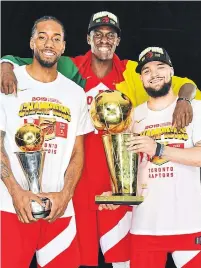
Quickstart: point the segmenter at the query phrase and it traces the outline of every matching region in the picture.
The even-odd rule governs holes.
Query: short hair
[[[63,23],[55,17],[53,16],[44,16],[40,18],[35,21],[33,26],[32,29],[31,33],[31,37],[33,37],[34,33],[35,34],[38,22],[39,23],[45,21],[51,20],[56,22],[62,27],[63,35],[64,33],[64,38],[65,40],[66,34],[65,29]]]

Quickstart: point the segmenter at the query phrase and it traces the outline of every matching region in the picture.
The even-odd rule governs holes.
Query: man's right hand
[[[120,207],[120,205],[106,204],[100,204],[98,208],[98,210],[101,210],[99,211],[104,210],[115,210]],[[100,195],[105,196],[112,196],[112,192],[110,191],[106,192],[104,192]]]
[[[31,209],[31,202],[32,200],[37,202],[41,205],[43,206],[43,204],[40,198],[38,197],[30,191],[24,190],[19,186],[20,187],[15,187],[15,189],[13,189],[11,194],[13,202],[14,207],[16,211],[18,218],[22,223],[27,223],[36,222],[37,220],[32,216]]]
[[[13,71],[13,65],[7,62],[3,62],[5,63],[1,63],[1,92],[7,95],[10,94],[14,93],[17,97],[17,80],[15,75]]]

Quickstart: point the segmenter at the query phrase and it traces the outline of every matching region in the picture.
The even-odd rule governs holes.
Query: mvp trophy
[[[35,194],[41,193],[41,183],[44,164],[45,158],[45,151],[41,150],[43,143],[44,139],[44,135],[41,129],[37,125],[28,123],[19,128],[15,135],[15,141],[18,147],[20,148],[21,152],[15,152],[21,167],[27,180],[29,189],[31,191]],[[31,202],[32,214],[35,219],[44,218],[48,216],[50,212],[50,200],[46,198],[41,198],[42,202],[43,202],[44,206],[42,206],[34,200]]]
[[[138,154],[128,151],[125,144],[131,136],[138,134],[130,133],[124,133],[131,123],[132,104],[128,97],[118,91],[113,91],[107,90],[99,94],[96,97],[93,101],[91,106],[90,113],[91,118],[94,125],[97,130],[106,130],[106,134],[102,136],[105,151],[110,174],[112,190],[112,196],[95,196],[95,203],[98,204],[138,205],[143,202],[143,197],[137,195],[137,182],[138,160]]]

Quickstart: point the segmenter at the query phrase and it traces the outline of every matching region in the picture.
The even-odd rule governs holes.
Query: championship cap
[[[141,73],[142,68],[146,63],[154,61],[157,61],[165,63],[172,67],[172,63],[170,58],[167,52],[164,48],[156,47],[149,47],[145,49],[140,53],[138,62],[138,66],[136,67],[136,71],[137,73]]]
[[[91,33],[89,32],[97,27],[102,26],[109,26],[114,28],[117,32],[118,36],[120,36],[121,30],[119,24],[119,20],[117,16],[110,12],[106,11],[103,11],[96,13],[91,16],[90,22],[88,28],[88,33]]]

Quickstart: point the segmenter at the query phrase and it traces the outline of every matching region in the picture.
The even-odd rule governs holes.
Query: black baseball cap
[[[106,11],[103,11],[95,13],[91,16],[90,22],[88,28],[88,33],[91,33],[89,32],[97,27],[102,26],[106,26],[113,27],[117,32],[118,36],[120,36],[121,30],[119,24],[119,20],[117,16],[110,12]]]
[[[170,58],[167,52],[164,48],[156,47],[148,47],[141,52],[139,56],[138,66],[136,67],[136,71],[137,73],[141,73],[142,68],[146,63],[154,61],[157,61],[165,63],[172,67],[172,63]]]

